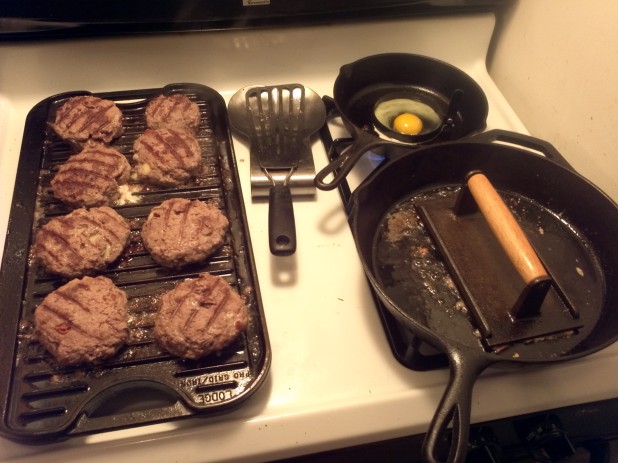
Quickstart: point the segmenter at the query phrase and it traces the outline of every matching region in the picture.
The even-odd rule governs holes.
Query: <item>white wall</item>
[[[578,171],[618,201],[618,0],[518,0],[500,14],[493,45],[488,62],[490,73],[531,134],[551,142],[573,165]]]

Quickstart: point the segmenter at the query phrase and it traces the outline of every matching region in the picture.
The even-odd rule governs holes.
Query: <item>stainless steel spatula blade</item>
[[[251,137],[256,143],[255,147],[258,151],[258,158],[262,169],[278,169],[282,170],[295,168],[298,163],[302,140],[305,136],[304,126],[305,122],[305,88],[297,84],[293,85],[255,88],[250,89],[245,95],[245,101],[250,121]]]
[[[261,169],[272,184],[269,195],[269,243],[271,252],[276,255],[290,255],[296,251],[296,234],[291,192],[289,186],[289,181],[298,165],[300,159],[309,149],[309,137],[325,123],[326,112],[323,102],[316,93],[300,84],[287,84],[274,86],[253,86],[242,89],[233,96],[228,106],[231,125],[250,139],[250,150],[258,161]]]

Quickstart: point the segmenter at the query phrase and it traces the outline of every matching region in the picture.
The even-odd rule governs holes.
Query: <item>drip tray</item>
[[[60,94],[43,100],[32,109],[27,117],[0,277],[0,333],[2,346],[0,362],[0,394],[3,418],[0,431],[8,438],[25,442],[46,442],[86,434],[194,416],[209,416],[233,409],[242,404],[263,382],[269,369],[271,355],[248,229],[223,98],[211,88],[195,84],[171,84],[163,88],[93,94],[99,97],[115,101],[123,113],[124,134],[111,145],[131,160],[133,142],[145,129],[145,108],[150,99],[160,94],[183,93],[199,105],[202,121],[197,137],[202,151],[203,170],[194,181],[175,190],[129,183],[129,193],[113,208],[131,224],[131,241],[119,259],[99,274],[106,276],[128,294],[130,340],[114,357],[97,366],[59,367],[33,335],[32,313],[46,295],[67,282],[45,273],[30,257],[28,251],[40,226],[51,218],[71,212],[50,194],[49,186],[58,166],[74,153],[74,149],[58,137],[49,126],[59,106],[72,96],[90,94],[83,91]],[[221,351],[195,361],[181,360],[160,349],[153,339],[154,317],[160,295],[178,282],[205,272],[223,277],[243,296],[249,308],[250,320],[246,332]],[[230,227],[223,246],[208,261],[178,270],[163,269],[153,261],[141,244],[140,229],[153,206],[174,197],[202,200],[217,204],[229,219]]]

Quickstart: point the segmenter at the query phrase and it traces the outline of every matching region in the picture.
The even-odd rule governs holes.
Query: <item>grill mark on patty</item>
[[[142,228],[142,241],[154,260],[161,265],[174,268],[183,266],[187,264],[204,260],[211,255],[214,250],[224,243],[226,234],[229,226],[229,221],[217,207],[204,201],[181,198],[172,198],[153,208]]]
[[[87,313],[92,313],[84,304],[74,297],[68,294],[61,290],[55,292],[55,294],[66,301],[68,301],[76,305]],[[82,283],[77,283],[72,289],[76,292],[79,290],[88,290],[87,286]]]
[[[34,312],[35,335],[43,347],[47,349],[61,365],[74,365],[84,362],[96,362],[114,354],[126,340],[128,335],[127,310],[127,298],[125,293],[114,285],[112,281],[105,277],[73,279],[63,286],[48,294]]]
[[[35,239],[34,246],[35,257],[47,271],[72,278],[84,275],[103,268],[119,257],[128,242],[130,235],[130,229],[127,222],[112,209],[106,207],[87,209],[78,209],[65,216],[54,218],[40,228]]]
[[[42,228],[38,234],[43,234],[43,237],[47,236],[52,238],[64,245],[65,249],[67,249],[78,259],[73,259],[73,263],[77,260],[81,260],[82,257],[71,245],[62,235],[55,231],[48,228]],[[46,244],[46,240],[42,240],[37,242],[37,248],[46,253],[56,260],[60,260],[60,255],[49,248]]]
[[[206,330],[208,330],[216,320],[222,311],[229,298],[229,292],[225,292],[223,298],[217,303],[209,320],[206,326]],[[197,285],[197,281],[191,285],[191,286],[179,303],[176,304],[176,306],[168,318],[170,321],[175,318],[181,308],[184,304],[192,295]],[[199,304],[192,309],[184,324],[184,328],[187,329],[200,310],[203,310],[213,306],[213,304]],[[217,287],[221,285],[221,280],[215,280],[213,285],[207,287],[208,293],[202,297],[207,298],[211,296]]]
[[[39,310],[44,309],[48,312],[54,315],[57,319],[57,321],[54,325],[54,329],[59,332],[58,327],[63,325],[63,334],[67,334],[71,329],[79,333],[85,337],[89,337],[89,334],[87,333],[76,324],[70,320],[67,314],[48,304],[44,305],[40,306],[36,309]]]
[[[180,102],[182,103],[178,106],[181,106],[183,111],[186,112],[190,109],[192,103],[191,101],[189,101],[185,100]]]
[[[119,156],[108,151],[98,150],[90,150],[87,152],[78,154],[68,159],[63,167],[64,171],[75,166],[81,166],[84,168],[90,167],[92,164],[94,167],[98,166],[102,167],[106,170],[115,167],[117,163],[121,162]],[[96,158],[92,157],[96,155]]]
[[[68,129],[74,125],[82,114],[83,113],[75,109],[82,104],[83,98],[77,98],[77,97],[68,100],[62,107],[60,111],[62,116],[66,118],[64,126]]]
[[[106,218],[111,220],[117,224],[121,226],[124,224],[122,217],[120,216],[113,215],[107,212],[107,210],[103,209],[98,209],[97,212],[106,216]]]
[[[98,209],[98,213],[105,215],[105,217],[119,227],[123,227],[124,223],[116,217],[112,215],[107,213],[107,211]],[[99,225],[102,229],[107,231],[114,236],[114,237],[119,239],[120,237],[112,228],[112,227],[111,223],[110,226],[105,226],[108,224],[106,223],[100,223]]]
[[[69,166],[59,173],[54,178],[55,183],[59,182],[64,183],[73,183],[81,185],[90,185],[91,183],[87,181],[80,181],[79,176],[85,176],[87,175],[96,177],[98,179],[106,180],[108,181],[114,178],[103,172],[89,169],[84,167],[81,162],[79,165]],[[56,179],[59,175],[60,179]]]
[[[199,142],[187,129],[176,129],[171,128],[148,129],[139,136],[134,143],[134,154],[133,158],[136,162],[137,173],[139,177],[145,178],[156,184],[167,185],[177,185],[187,180],[195,175],[199,169],[202,154]]]
[[[146,150],[151,157],[160,165],[165,166],[165,153],[160,153],[157,146],[148,142],[148,140],[141,139],[140,141],[142,145]],[[182,165],[179,159],[178,154],[174,152],[170,152],[174,161],[178,164]]]
[[[122,134],[123,129],[122,122],[122,112],[113,101],[103,99],[89,95],[71,97],[57,110],[54,123],[50,125],[61,138],[80,145],[90,139],[107,142]]]
[[[208,322],[206,326],[206,330],[209,330],[210,328],[222,312],[223,307],[225,306],[230,296],[230,291],[225,291],[223,298],[219,302],[215,308],[211,317]],[[221,280],[216,280],[215,285],[213,285],[213,292],[215,287],[219,285]]]
[[[159,117],[163,119],[169,118],[172,113],[177,109],[182,111],[183,107],[188,110],[189,105],[184,104],[180,98],[171,97],[171,98],[167,100],[167,104],[165,104],[166,100],[159,100],[158,104],[157,104],[153,115]]]
[[[181,221],[179,225],[181,231],[178,235],[178,239],[177,244],[180,244],[182,240],[186,237],[187,233],[182,233],[187,231],[187,221],[188,221],[191,208],[197,203],[190,201],[186,206],[183,211]]]
[[[73,257],[66,256],[74,266],[78,266],[83,261],[87,261],[90,263],[97,260],[89,254],[89,250],[93,248],[98,251],[98,247],[93,243],[88,240],[85,241],[85,246],[77,249],[60,234],[51,230],[40,230],[46,234],[50,235],[65,246],[63,248],[69,250]],[[59,260],[63,257],[63,253],[56,253],[44,244],[46,244],[45,240],[44,240],[38,244],[39,248],[40,248],[54,259]],[[113,244],[108,237],[102,235],[102,237],[106,242],[109,247]]]
[[[106,106],[102,105],[82,122],[81,126],[76,127],[78,131],[84,131],[88,128],[98,131],[102,131],[104,127],[108,126],[110,124],[112,117],[105,117],[108,112],[114,105],[106,102]],[[80,113],[70,120],[66,127],[71,128],[80,120],[83,113]]]
[[[100,222],[89,217],[82,217],[83,221],[88,223],[99,230],[104,232],[101,236],[103,237],[108,244],[114,243],[110,237],[105,235],[106,232],[114,238],[120,239],[119,235],[110,227],[106,226],[108,225]]]
[[[174,212],[175,215],[174,204],[172,203],[168,203],[169,205],[170,206],[165,209],[165,218],[164,223],[167,228],[171,222],[171,217]],[[178,201],[170,200],[171,201],[177,202]]]
[[[190,109],[192,102],[184,98],[178,97],[181,95],[173,95],[165,99],[161,98],[151,103],[153,106],[152,116],[157,118],[166,119],[170,117],[172,113],[178,109],[181,112],[186,112]]]
[[[185,159],[192,153],[191,148],[183,137],[182,137],[175,131],[168,129],[166,133],[170,136],[164,137],[161,132],[154,131],[154,136],[156,140],[163,144],[178,162],[181,166],[186,167]]]
[[[44,308],[56,316],[60,322],[59,324],[65,323],[69,325],[71,330],[72,329],[76,331],[85,337],[89,337],[93,339],[102,339],[94,334],[87,331],[73,320],[70,319],[70,310],[62,306],[62,301],[48,300],[36,310]],[[54,294],[59,298],[75,306],[89,314],[92,313],[82,302],[58,289]],[[78,284],[73,289],[75,290],[84,289],[86,285]]]
[[[85,180],[81,181],[74,178],[61,178],[54,182],[51,191],[63,189],[61,201],[67,201],[66,196],[72,193],[77,194],[84,194],[90,191],[96,191],[102,195],[106,194],[108,190],[115,187],[111,178],[107,177],[97,177],[98,182],[90,181]],[[58,192],[56,197],[61,196]]]
[[[183,201],[176,201],[172,200],[174,204],[170,204],[165,211],[165,228],[179,228],[182,232],[178,233],[177,242],[179,245],[186,236],[186,233],[181,233],[187,230],[186,225],[191,209],[199,203],[193,201],[186,203]],[[182,217],[179,224],[175,224],[172,216],[182,215]],[[184,209],[180,210],[175,208],[175,205],[181,203]],[[203,217],[199,224],[203,223]]]
[[[107,204],[119,197],[119,185],[127,182],[130,172],[130,164],[122,154],[113,148],[96,143],[96,145],[89,145],[80,153],[72,156],[63,164],[58,167],[57,172],[51,181],[51,191],[56,198],[73,207],[89,207]]]
[[[246,328],[249,316],[247,307],[242,298],[223,278],[206,273],[202,273],[196,278],[179,283],[174,289],[164,295],[155,322],[155,339],[162,348],[182,358],[196,359],[220,350],[229,344]]]
[[[177,304],[173,311],[171,312],[168,318],[170,321],[174,319],[180,308],[185,301],[190,297],[191,293],[190,291],[187,291],[183,298]]]
[[[157,99],[153,100],[149,105],[152,109],[152,116],[155,117],[163,116],[161,113],[165,108],[164,107],[161,100],[157,98]],[[171,111],[171,107],[167,114],[163,115],[167,117],[168,117]],[[168,105],[171,106],[173,105]]]
[[[100,340],[104,338],[101,336],[96,336],[96,333],[90,332],[86,330],[76,322],[69,319],[69,314],[66,313],[46,303],[45,305],[41,306],[37,309],[45,308],[59,319],[59,323],[54,327],[57,331],[58,326],[64,324],[68,324],[69,328],[65,332],[72,330],[78,333],[85,338],[91,338],[89,339]],[[80,304],[79,304],[82,308],[84,307]]]
[[[100,222],[84,216],[71,217],[67,217],[63,222],[69,228],[76,229],[81,223],[85,222],[104,232],[101,236],[109,245],[113,244],[113,241],[110,237],[105,235],[105,232],[119,240],[120,236],[109,226],[105,223]],[[59,233],[48,228],[42,228],[40,232],[51,236],[65,245],[66,249],[68,249],[79,259],[83,259],[84,257],[79,251],[74,249],[68,241]],[[44,243],[44,241],[38,245],[49,254],[58,259],[58,254],[50,251]],[[115,218],[102,211],[98,211],[117,224],[120,224]],[[92,247],[96,247],[93,243]]]
[[[170,106],[169,110],[166,114],[162,114],[163,110],[165,109],[163,104],[160,103],[162,102],[157,102],[154,107],[153,112],[153,117],[169,117],[169,116],[173,109],[172,105],[168,105]]]
[[[206,217],[201,215],[199,223],[198,230],[203,231],[203,232],[208,231],[212,233],[212,228],[211,224],[214,226],[213,216]]]

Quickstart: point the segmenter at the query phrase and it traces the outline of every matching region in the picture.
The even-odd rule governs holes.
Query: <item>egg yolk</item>
[[[396,131],[402,134],[409,135],[415,135],[421,132],[423,125],[422,120],[417,116],[413,114],[409,113],[402,113],[395,118],[393,122],[393,126]]]

